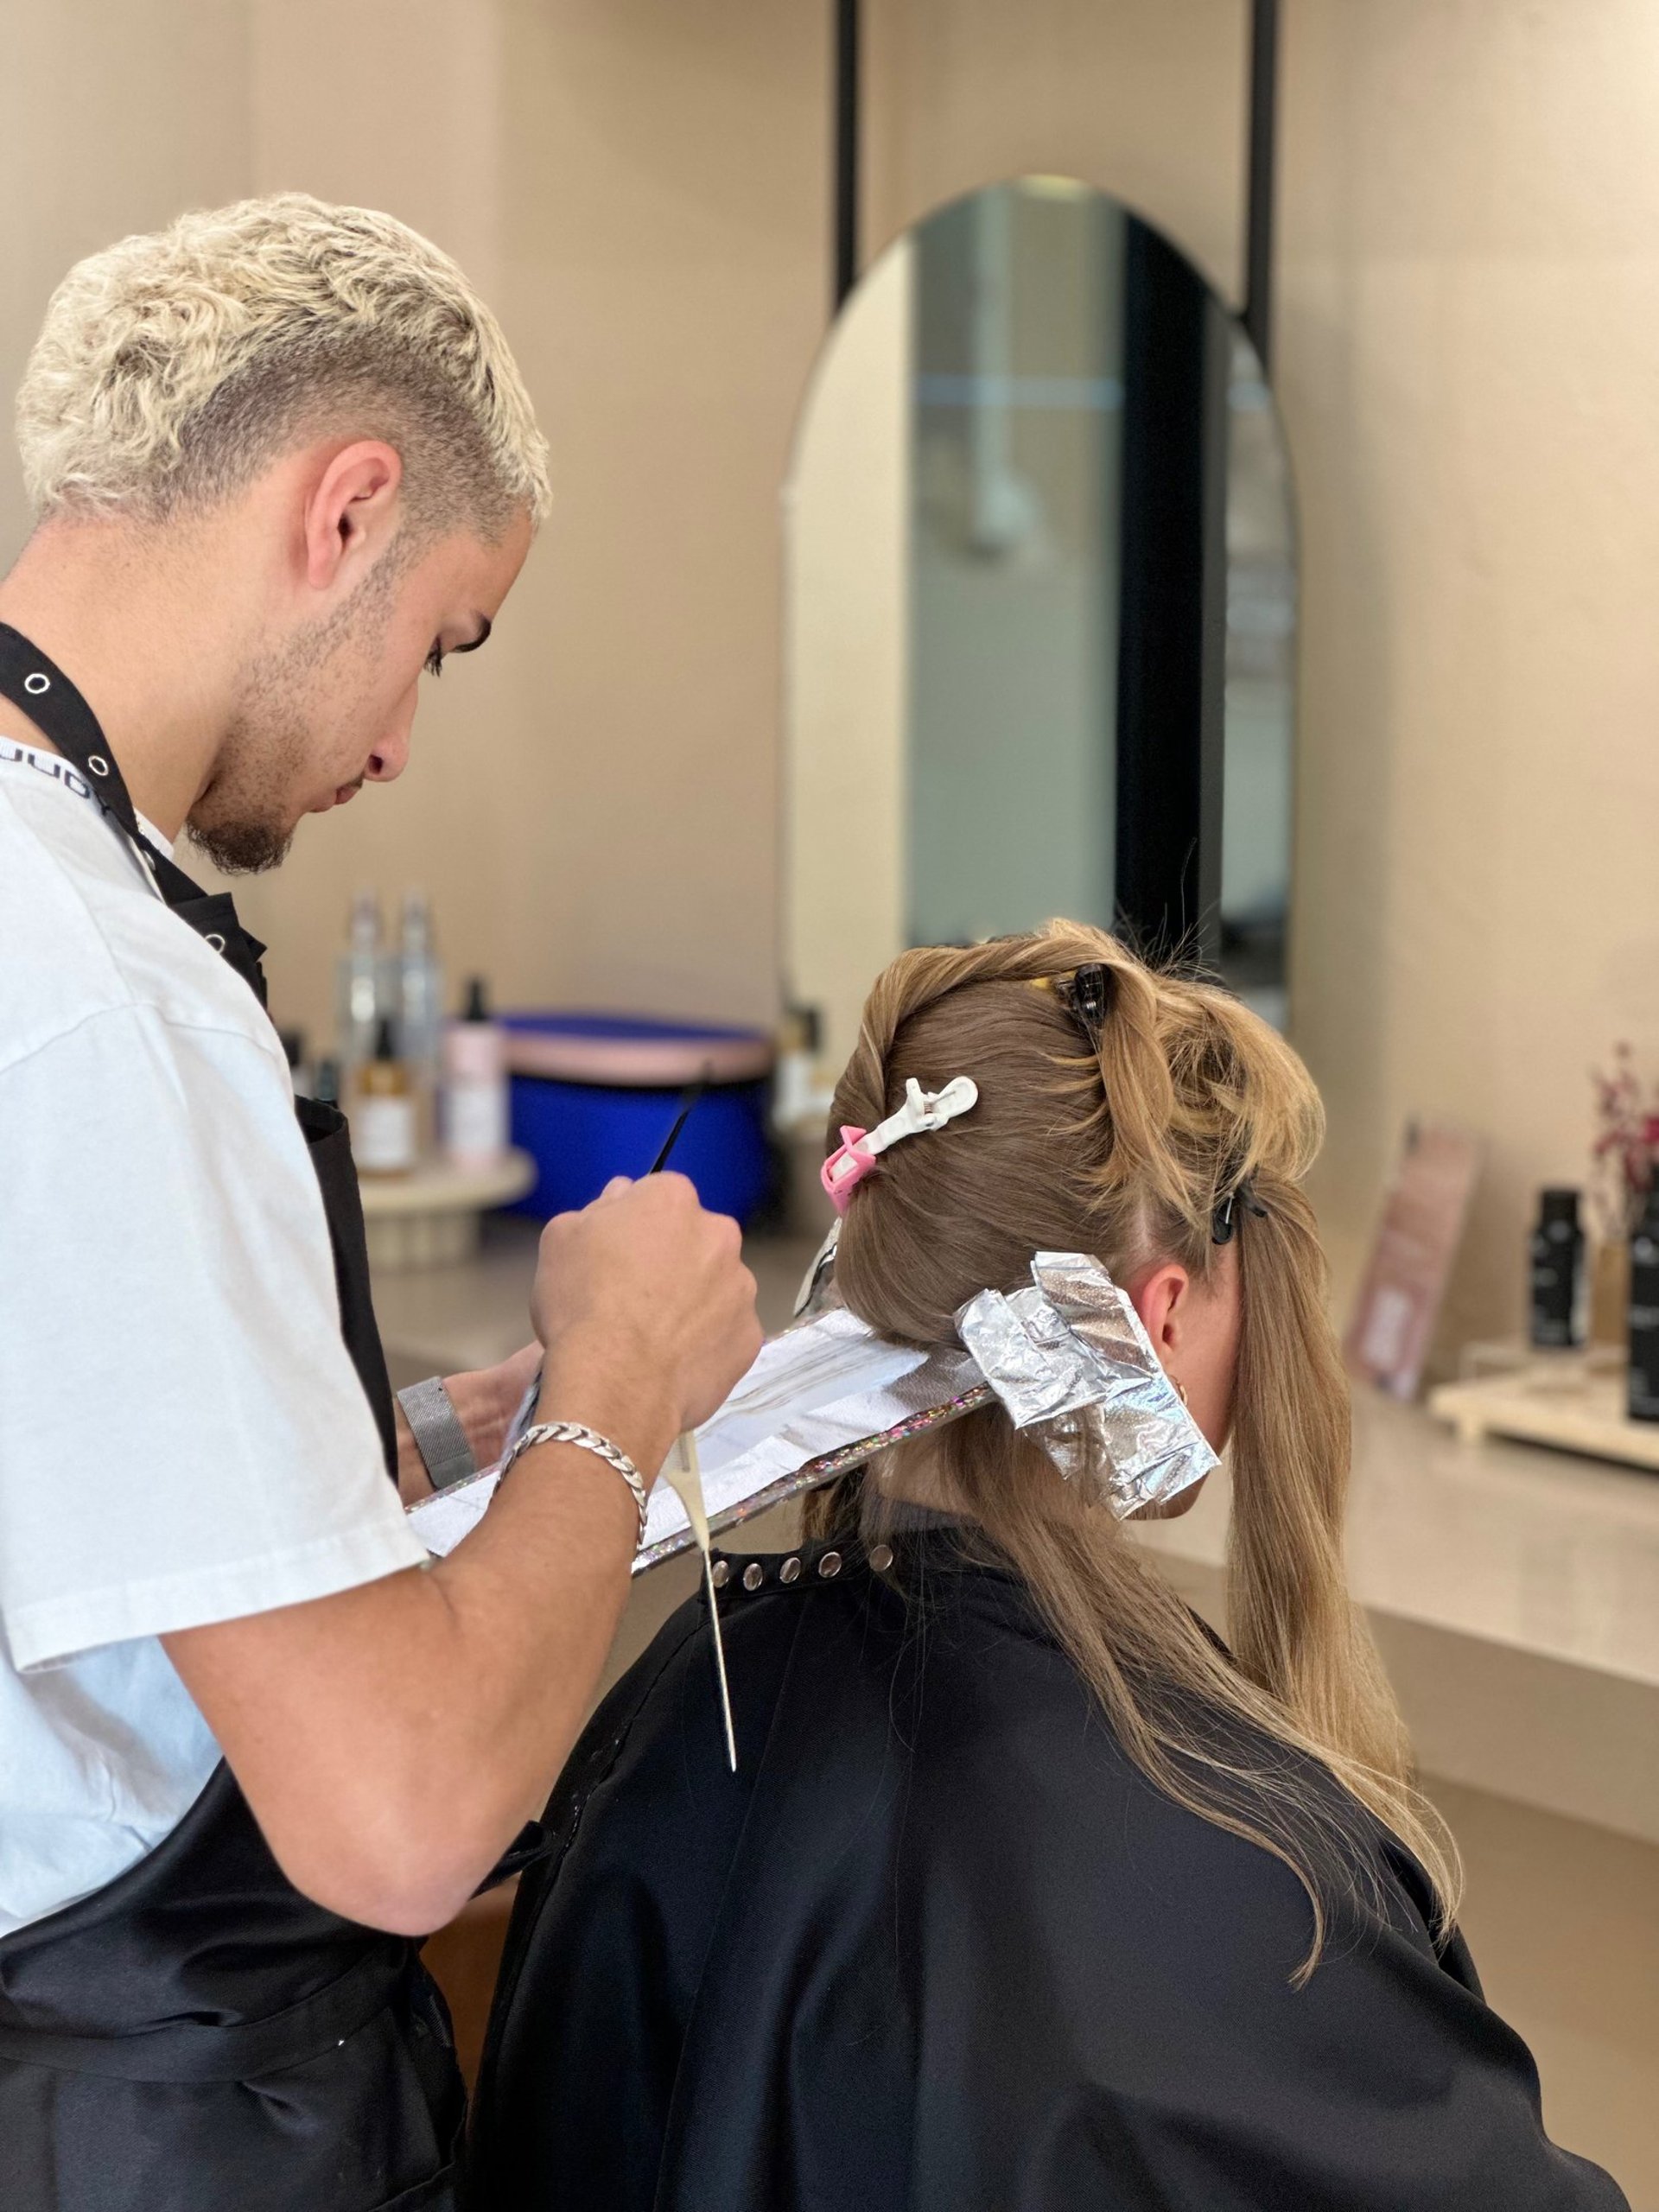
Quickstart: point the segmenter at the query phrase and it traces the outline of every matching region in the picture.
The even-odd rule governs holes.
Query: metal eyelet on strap
[[[764,1579],[764,1570],[759,1562],[752,1560],[744,1569],[741,1580],[745,1591],[753,1592],[760,1587]]]
[[[205,942],[219,953],[225,953],[226,947],[226,942],[224,937],[218,933],[209,932],[205,934]]]
[[[729,1579],[731,1567],[727,1560],[721,1558],[712,1564],[711,1579],[715,1590],[725,1587]]]
[[[874,1547],[868,1554],[868,1563],[875,1573],[885,1573],[892,1567],[893,1561],[893,1554],[890,1546],[881,1543]]]
[[[839,1552],[832,1550],[824,1554],[818,1562],[817,1571],[820,1577],[826,1580],[833,1579],[841,1572],[842,1558]]]
[[[24,677],[24,690],[32,696],[39,696],[49,690],[51,679],[41,671],[33,671]]]
[[[792,1555],[785,1560],[779,1570],[779,1581],[786,1586],[793,1585],[799,1578],[802,1571],[802,1564],[799,1557]]]
[[[100,754],[94,753],[88,756],[86,766],[92,773],[101,778],[106,778],[111,772],[110,765],[107,760]]]

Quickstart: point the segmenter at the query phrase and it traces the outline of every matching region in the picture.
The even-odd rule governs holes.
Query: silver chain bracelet
[[[581,1424],[564,1422],[536,1424],[524,1431],[514,1442],[503,1462],[500,1473],[504,1478],[519,1455],[532,1446],[546,1443],[570,1444],[592,1452],[614,1469],[627,1484],[638,1510],[639,1538],[642,1543],[645,1535],[648,1502],[646,1486],[635,1464],[607,1439]]]

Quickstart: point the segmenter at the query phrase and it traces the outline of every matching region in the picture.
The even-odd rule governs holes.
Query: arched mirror
[[[984,189],[939,210],[893,245],[855,287],[825,345],[802,416],[786,501],[786,973],[793,998],[818,1010],[831,1066],[850,1049],[862,995],[879,967],[909,944],[972,940],[1069,913],[1193,951],[1282,1024],[1290,859],[1296,593],[1293,505],[1283,432],[1244,331],[1183,255],[1117,200],[1071,180],[1031,177]]]

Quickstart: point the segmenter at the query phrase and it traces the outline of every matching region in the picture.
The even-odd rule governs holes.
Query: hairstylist
[[[450,2205],[461,2098],[442,2012],[410,1940],[450,1918],[538,1808],[577,1731],[623,1604],[640,1522],[629,1465],[650,1482],[677,1433],[712,1410],[759,1346],[753,1291],[731,1224],[706,1216],[679,1178],[618,1188],[547,1230],[531,1304],[546,1365],[539,1420],[575,1428],[524,1453],[478,1532],[429,1571],[387,1474],[400,1446],[371,1310],[355,1182],[340,1116],[293,1098],[250,938],[171,860],[182,832],[232,869],[274,866],[299,821],[403,770],[420,672],[484,643],[546,503],[544,448],[500,331],[451,262],[386,217],[290,196],[194,216],[83,262],[55,295],[19,397],[19,441],[39,526],[0,590],[0,2121],[7,2212],[422,2212]],[[535,1360],[456,1381],[453,1416],[486,1459]]]

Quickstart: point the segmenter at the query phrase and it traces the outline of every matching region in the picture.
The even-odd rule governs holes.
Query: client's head
[[[1409,1784],[1408,1746],[1391,1697],[1344,1585],[1341,1527],[1350,1456],[1347,1385],[1325,1308],[1325,1268],[1303,1182],[1324,1131],[1319,1094],[1298,1056],[1267,1024],[1221,988],[1149,967],[1105,932],[1058,922],[1033,935],[906,953],[877,980],[834,1103],[832,1122],[872,1128],[902,1102],[909,1077],[932,1091],[966,1076],[979,1088],[975,1108],[942,1129],[894,1146],[852,1193],[841,1233],[835,1280],[845,1304],[884,1335],[925,1344],[952,1340],[956,1311],[980,1289],[1019,1287],[1038,1249],[1084,1250],[1096,1255],[1132,1297],[1159,1354],[1212,1444],[1228,1443],[1233,1496],[1227,1616],[1232,1662],[1217,1650],[1128,1529],[994,1407],[901,1448],[863,1478],[867,1505],[903,1493],[953,1504],[1022,1579],[1047,1624],[1105,1706],[1122,1746],[1166,1792],[1286,1859],[1305,1879],[1319,1919],[1332,1872],[1351,1869],[1352,1847],[1269,1743],[1254,1758],[1240,1744],[1265,1736],[1313,1753],[1419,1853],[1449,1903],[1457,1871],[1442,1834]],[[1105,976],[1079,994],[1077,974],[1098,964]]]

